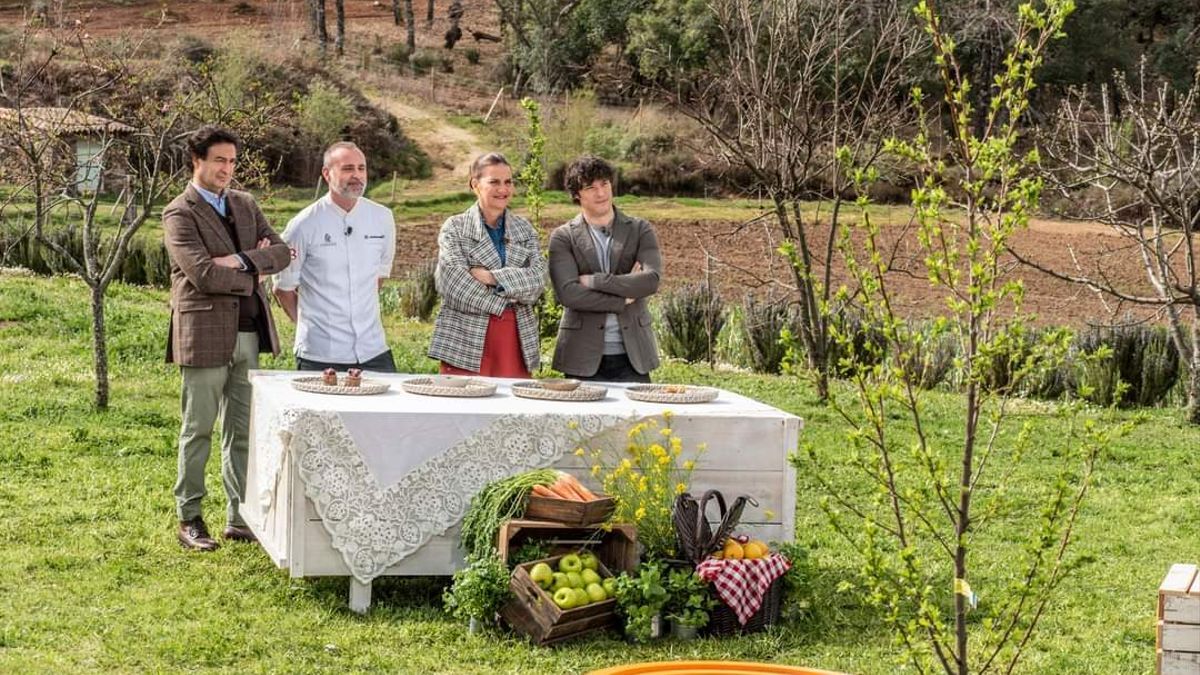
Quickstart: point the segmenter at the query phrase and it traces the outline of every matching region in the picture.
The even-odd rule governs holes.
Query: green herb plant
[[[670,571],[667,577],[666,588],[668,599],[664,607],[667,618],[683,626],[697,628],[702,628],[708,624],[710,617],[710,610],[717,604],[709,591],[708,585],[692,570],[676,569]]]
[[[617,577],[616,588],[616,596],[619,613],[625,618],[625,635],[636,641],[648,641],[652,636],[652,628],[655,617],[660,615],[669,598],[664,577],[665,565],[654,561],[642,562],[633,575],[624,573]]]
[[[480,557],[470,558],[466,566],[454,574],[452,586],[443,595],[444,609],[458,620],[467,620],[474,619],[482,623],[492,623],[497,612],[510,596],[510,571],[494,552]]]

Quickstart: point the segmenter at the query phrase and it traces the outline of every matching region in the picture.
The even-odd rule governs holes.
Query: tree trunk
[[[327,47],[328,39],[328,34],[326,26],[326,13],[325,0],[310,0],[312,11],[313,33],[318,43],[320,49],[323,53]]]
[[[394,22],[394,25],[399,26],[402,22],[401,8],[400,4],[400,0],[392,0],[392,6]]]
[[[95,381],[95,395],[94,402],[97,410],[107,410],[109,398],[109,388],[104,299],[105,288],[98,284],[91,287],[93,354]]]
[[[344,0],[335,0],[336,29],[335,46],[336,52],[338,56],[344,55],[345,31],[345,21]]]
[[[404,0],[404,17],[406,25],[406,43],[409,54],[415,53],[415,30],[414,21],[413,0]]]
[[[428,0],[427,7],[426,19],[427,25],[431,25],[434,19],[435,7],[435,0]]]

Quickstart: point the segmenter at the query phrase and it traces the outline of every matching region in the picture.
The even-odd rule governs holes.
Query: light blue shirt
[[[226,196],[223,194],[218,194],[201,187],[193,182],[192,185],[195,189],[205,200],[208,203],[224,218],[226,215]]]

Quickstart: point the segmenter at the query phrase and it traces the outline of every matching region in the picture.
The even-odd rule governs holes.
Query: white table
[[[541,401],[512,396],[511,380],[496,379],[497,394],[484,398],[431,397],[404,393],[399,383],[416,375],[364,375],[391,383],[388,393],[366,396],[339,396],[300,392],[290,385],[297,372],[253,371],[252,439],[243,516],[275,563],[293,576],[351,576],[351,608],[364,612],[369,604],[371,580],[380,575],[448,575],[463,564],[456,528],[473,494],[490,481],[529,469],[550,466],[568,470],[587,482],[588,462],[572,453],[578,445],[623,447],[628,429],[638,421],[671,411],[673,431],[684,441],[685,456],[700,443],[708,444],[692,477],[691,492],[698,496],[707,488],[718,488],[730,499],[744,493],[757,499],[760,508],[747,507],[739,530],[767,540],[791,540],[794,531],[795,473],[786,456],[796,446],[801,423],[798,417],[725,390],[714,403],[658,405],[628,400],[621,384],[610,384],[607,398],[594,402]]]

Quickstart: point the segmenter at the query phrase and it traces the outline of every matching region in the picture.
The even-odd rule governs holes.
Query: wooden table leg
[[[370,608],[372,584],[371,582],[363,583],[354,578],[350,577],[349,604],[349,608],[356,613],[361,614],[365,614]]]

